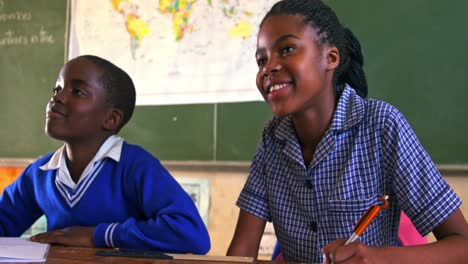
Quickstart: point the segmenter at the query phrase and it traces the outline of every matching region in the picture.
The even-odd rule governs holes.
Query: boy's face
[[[82,142],[91,140],[102,137],[105,131],[103,125],[105,119],[111,107],[106,102],[107,92],[103,86],[101,78],[103,71],[95,64],[91,61],[85,58],[77,58],[66,63],[60,72],[57,81],[53,90],[53,95],[47,105],[45,131],[50,137],[67,142]]]

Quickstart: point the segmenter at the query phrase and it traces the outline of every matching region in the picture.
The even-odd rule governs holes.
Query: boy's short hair
[[[129,121],[134,111],[136,98],[136,93],[134,84],[130,76],[123,70],[109,61],[94,55],[82,55],[81,57],[90,60],[103,70],[102,83],[103,87],[107,90],[107,102],[114,107],[122,111],[124,116],[121,125],[117,129],[116,133]]]

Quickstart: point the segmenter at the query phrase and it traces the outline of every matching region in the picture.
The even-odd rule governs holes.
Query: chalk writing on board
[[[17,12],[4,13],[0,13],[0,22],[17,21],[31,21],[32,19],[32,14],[31,12],[27,12],[15,11]],[[2,4],[1,0],[0,1],[0,11],[2,11]]]
[[[32,13],[28,11],[23,11],[17,10],[15,11],[3,12],[5,5],[6,7],[5,2],[4,0],[0,0],[0,22],[17,21],[31,21],[32,19]]]
[[[2,33],[0,33],[0,46],[15,46],[24,45],[45,44],[49,44],[51,45],[55,43],[55,37],[50,33],[42,26],[37,32],[26,34],[19,34],[14,31],[9,29]]]
[[[15,32],[9,29],[0,36],[0,46],[4,46],[23,45],[27,45],[29,44],[28,37],[25,35],[16,35]]]
[[[6,5],[4,0],[0,0],[0,25],[3,24],[3,28],[0,32],[0,46],[13,46],[44,45],[53,45],[56,41],[55,36],[48,31],[44,25],[37,25],[37,23],[33,23],[33,15],[31,11],[18,10],[8,11],[5,10]],[[17,29],[13,29],[12,25],[17,24],[21,25],[27,23],[31,23],[31,27],[27,31],[27,33]]]

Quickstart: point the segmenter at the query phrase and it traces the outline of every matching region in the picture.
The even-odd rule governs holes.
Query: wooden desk
[[[120,257],[104,257],[95,255],[96,251],[107,250],[109,249],[84,248],[53,246],[49,250],[48,256],[45,264],[79,264],[102,263],[117,263],[128,264],[132,263],[141,264],[194,264],[198,263],[209,264],[237,264],[242,263],[249,264],[244,262],[231,262],[209,261],[172,260],[136,258]],[[279,262],[258,260],[251,263],[256,264],[261,264],[280,263],[285,264],[289,262]]]

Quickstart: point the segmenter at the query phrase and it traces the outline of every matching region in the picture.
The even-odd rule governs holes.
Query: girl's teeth
[[[283,88],[287,86],[287,84],[279,84],[275,85],[270,88],[270,92],[272,92]]]

